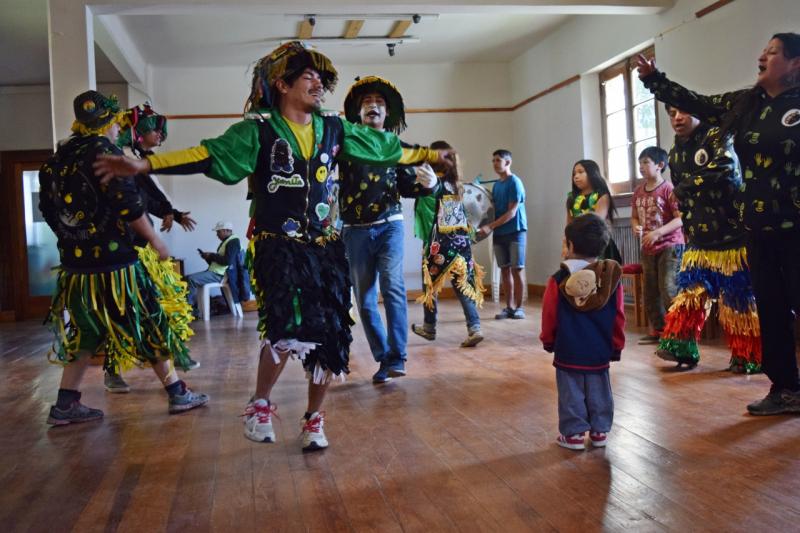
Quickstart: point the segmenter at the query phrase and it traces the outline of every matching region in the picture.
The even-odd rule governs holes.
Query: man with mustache
[[[400,196],[412,198],[429,193],[436,182],[435,174],[421,171],[418,179],[414,168],[409,166],[385,167],[344,162],[339,167],[340,180],[339,203],[343,229],[342,234],[347,253],[357,306],[373,357],[380,367],[373,377],[373,383],[385,383],[406,373],[405,365],[408,329],[406,292],[403,271],[403,217]],[[377,131],[389,131],[398,134],[406,128],[403,99],[396,87],[389,81],[377,76],[368,76],[357,80],[350,88],[344,103],[346,117],[350,122],[363,124]],[[378,311],[376,283],[379,279],[386,316],[386,328]]]
[[[272,417],[276,409],[269,399],[289,356],[301,359],[309,380],[307,411],[301,421],[303,451],[319,450],[328,447],[321,408],[330,381],[349,373],[350,320],[350,282],[344,248],[332,226],[334,180],[330,173],[337,160],[389,166],[405,163],[446,160],[447,153],[423,148],[416,150],[404,149],[395,135],[352,124],[337,116],[320,113],[324,91],[333,91],[338,75],[329,58],[297,40],[280,46],[256,63],[244,118],[219,137],[202,141],[200,146],[177,152],[151,155],[139,162],[111,156],[96,164],[96,172],[104,177],[156,170],[162,173],[191,174],[201,172],[222,183],[235,184],[252,175],[254,231],[248,252],[252,258],[251,273],[259,308],[259,331],[262,337],[255,393],[245,409],[245,437],[260,442],[275,442]]]

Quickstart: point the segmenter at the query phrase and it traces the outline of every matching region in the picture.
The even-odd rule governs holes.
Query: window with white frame
[[[605,163],[606,176],[614,194],[632,193],[638,178],[638,155],[646,146],[658,145],[658,125],[655,99],[639,80],[635,65],[637,53],[599,73],[600,82]],[[653,47],[640,52],[649,58],[654,56]]]

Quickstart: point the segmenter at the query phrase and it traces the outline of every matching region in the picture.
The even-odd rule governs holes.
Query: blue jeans
[[[403,272],[403,242],[404,232],[403,221],[399,220],[365,227],[345,227],[342,234],[347,253],[356,302],[373,358],[378,362],[400,359],[405,361],[408,330],[407,315],[407,303]],[[377,282],[379,280],[388,325],[384,328],[377,304]]]
[[[584,373],[567,371],[556,367],[556,376],[558,395],[558,407],[559,431],[562,435],[569,436],[583,433],[588,430],[607,433],[612,427],[614,406],[608,369],[600,373]]]
[[[190,305],[196,308],[197,307],[196,298],[197,289],[206,284],[213,283],[218,283],[222,281],[223,276],[208,270],[204,271],[193,273],[186,276],[186,279],[188,287],[187,299]]]
[[[465,316],[467,328],[469,333],[480,331],[481,327],[477,307],[474,301],[462,293],[456,285],[451,281],[455,293],[460,302]],[[437,299],[435,296],[432,303],[433,308],[429,309],[427,305],[423,305],[424,315],[424,324],[427,331],[435,332],[437,317]]]

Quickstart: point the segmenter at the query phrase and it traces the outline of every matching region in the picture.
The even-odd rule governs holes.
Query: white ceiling
[[[122,71],[129,77],[144,65],[181,67],[248,65],[276,46],[276,41],[297,36],[304,12],[324,13],[317,18],[312,37],[342,37],[348,18],[325,18],[331,14],[343,11],[365,15],[398,12],[399,8],[389,0],[372,0],[369,5],[354,4],[349,0],[301,5],[299,0],[284,4],[254,0],[220,0],[198,3],[194,0],[173,0],[173,4],[161,4],[146,0],[110,0],[104,5],[91,0],[100,25],[110,30],[110,39],[98,38],[107,55],[96,45],[97,82],[123,81]],[[591,13],[645,14],[660,10],[672,4],[672,0],[507,0],[511,5],[492,5],[490,0],[437,0],[437,5],[420,3],[406,12],[406,19],[413,13],[434,14],[409,27],[404,36],[420,40],[397,45],[395,57],[389,57],[385,44],[346,45],[325,43],[313,44],[333,57],[337,64],[421,63],[510,61],[534,45],[572,16]],[[49,78],[47,22],[47,0],[0,0],[0,85],[46,84]],[[393,19],[372,19],[367,17],[359,37],[386,37],[395,23]]]
[[[371,64],[392,61],[404,63],[477,62],[510,61],[532,46],[547,33],[567,19],[566,15],[443,14],[435,18],[425,18],[409,27],[406,36],[420,39],[418,43],[406,43],[396,46],[396,56],[389,58],[385,44],[342,44],[314,43],[316,47],[332,56],[337,64]],[[161,66],[203,66],[246,65],[259,58],[277,45],[276,40],[296,37],[302,16],[224,13],[214,15],[210,14],[143,16],[118,16],[142,55],[149,64]],[[345,31],[347,19],[320,18],[316,22],[312,37],[341,37]],[[387,37],[395,23],[391,19],[366,19],[358,37]]]

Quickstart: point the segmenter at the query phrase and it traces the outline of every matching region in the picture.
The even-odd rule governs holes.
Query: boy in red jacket
[[[596,260],[609,242],[610,234],[605,222],[594,214],[586,214],[574,219],[565,229],[568,254],[559,271],[549,278],[542,304],[542,331],[540,337],[546,351],[554,353],[558,394],[559,432],[558,445],[575,450],[585,450],[584,438],[587,429],[593,446],[604,447],[613,421],[613,401],[609,373],[610,360],[619,360],[624,344],[624,307],[620,265],[612,260]]]

